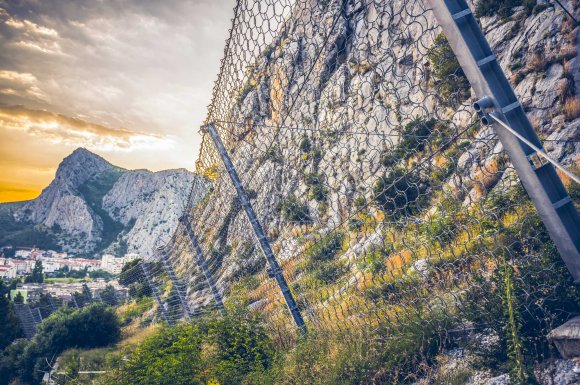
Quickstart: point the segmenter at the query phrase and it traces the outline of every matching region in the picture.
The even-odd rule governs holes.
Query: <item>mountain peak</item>
[[[93,158],[101,160],[108,163],[105,159],[83,147],[79,147],[74,150],[71,154],[64,158],[62,163],[61,164],[65,162],[67,159],[80,160],[85,160],[91,158]]]
[[[77,148],[69,155],[62,160],[58,167],[55,178],[53,182],[62,185],[77,187],[95,175],[100,173],[108,169],[115,167],[99,155],[95,154],[84,148]]]
[[[99,156],[93,153],[89,150],[83,147],[77,147],[71,154],[71,155],[80,154],[91,154],[97,156]]]

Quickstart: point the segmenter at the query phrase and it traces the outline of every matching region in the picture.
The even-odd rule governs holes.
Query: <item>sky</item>
[[[147,168],[154,171],[181,167],[193,170],[201,138],[198,129],[205,117],[233,13],[234,0],[0,0],[0,202],[15,201],[34,198],[52,180],[59,162],[76,148],[83,147],[100,155],[115,165],[129,169]]]

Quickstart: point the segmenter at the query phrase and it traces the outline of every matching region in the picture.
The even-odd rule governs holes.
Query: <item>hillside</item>
[[[282,262],[294,258],[302,261],[310,245],[337,232],[350,232],[348,245],[342,245],[343,262],[364,254],[367,249],[404,246],[408,235],[419,243],[407,246],[411,264],[429,252],[441,259],[447,253],[432,248],[433,241],[445,245],[457,236],[457,231],[447,227],[463,210],[472,213],[464,227],[470,230],[490,210],[497,210],[490,198],[503,199],[510,208],[510,193],[519,182],[491,128],[474,123],[469,85],[433,18],[420,2],[396,2],[381,5],[359,1],[347,2],[299,2],[292,9],[292,23],[282,26],[271,43],[254,48],[255,56],[250,57],[235,45],[230,60],[225,62],[221,73],[244,73],[216,89],[208,121],[215,121],[256,208]],[[565,104],[577,99],[573,73],[577,41],[570,22],[555,7],[514,6],[513,12],[489,17],[482,7],[480,22],[493,48],[551,155],[570,167],[577,167],[580,147],[576,139],[580,120],[577,112],[567,112]],[[229,180],[208,137],[200,155],[200,171],[210,176],[220,172],[212,193],[190,214],[198,233],[203,235],[207,253],[223,293],[240,276],[264,265],[241,209],[236,203]],[[423,229],[446,224],[427,241],[399,230],[420,221]],[[192,256],[184,254],[175,258],[178,265],[187,266]],[[193,301],[211,301],[208,290],[204,296],[195,291]],[[300,262],[293,261],[290,276],[294,276]],[[243,23],[232,33],[244,35]],[[192,285],[200,280],[199,276],[191,276]]]
[[[577,293],[492,127],[481,125],[472,108],[473,97],[470,85],[433,16],[423,1],[302,1],[283,6],[287,18],[275,25],[251,22],[264,16],[265,10],[240,4],[206,121],[214,125],[229,154],[267,236],[307,327],[343,348],[335,333],[371,349],[358,333],[396,340],[408,332],[414,347],[417,330],[424,330],[433,345],[417,347],[416,377],[424,353],[427,367],[433,356],[456,344],[490,350],[496,368],[517,367],[523,382],[528,366],[554,354],[545,335],[577,312]],[[578,30],[558,7],[537,2],[506,3],[489,0],[474,8],[481,26],[549,154],[577,171],[580,151],[577,136],[580,114],[575,74],[578,70]],[[262,315],[278,343],[291,345],[297,337],[293,318],[266,262],[215,147],[206,132],[197,171],[213,179],[211,191],[189,215],[219,292],[227,302],[247,304],[250,310]],[[178,275],[188,283],[188,296],[193,309],[215,303],[209,283],[196,267],[195,255],[179,250],[170,256]],[[400,383],[393,366],[382,383]],[[578,186],[563,178],[574,199],[578,199]],[[176,245],[188,240],[183,229],[178,228]],[[405,370],[413,371],[396,357],[390,357]],[[489,346],[478,343],[479,338],[497,341]]]
[[[497,136],[499,126],[486,125],[473,110],[473,89],[425,0],[295,0],[269,2],[237,1],[232,26],[207,117],[196,172],[185,215],[157,258],[128,264],[118,279],[132,298],[117,308],[126,340],[101,350],[64,352],[64,377],[84,383],[116,384],[379,385],[573,385],[580,381],[577,337],[580,293]],[[522,103],[510,105],[526,112],[549,154],[578,174],[580,170],[580,83],[580,30],[556,4],[532,0],[482,0],[471,2],[474,11],[454,14],[458,19],[475,17]],[[128,184],[125,171],[105,194],[91,194],[116,176],[112,171],[89,179],[91,188],[82,191],[88,203],[100,200],[113,220],[126,227],[142,206],[165,207],[147,199],[130,203],[125,198],[142,192],[148,197],[145,175],[135,172]],[[577,325],[558,331],[572,342],[568,353],[553,341],[551,332],[574,319]],[[572,200],[552,203],[580,206],[580,185],[561,176]],[[82,355],[85,370],[101,372],[97,377],[79,375]],[[536,170],[551,166],[529,156]],[[563,5],[578,12],[578,0],[568,0]],[[480,66],[497,59],[488,55]]]

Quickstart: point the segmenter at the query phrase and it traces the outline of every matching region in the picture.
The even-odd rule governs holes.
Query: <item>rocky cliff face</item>
[[[244,72],[246,76],[237,86],[217,94],[217,105],[210,111],[210,120],[229,122],[221,125],[221,134],[233,156],[246,187],[255,193],[254,204],[282,260],[296,254],[298,248],[292,225],[284,222],[277,208],[283,199],[294,194],[307,206],[313,222],[323,230],[342,224],[356,211],[353,202],[359,196],[371,202],[376,181],[388,172],[384,155],[398,146],[405,134],[402,129],[416,118],[434,118],[453,128],[456,133],[466,128],[473,115],[468,84],[466,93],[445,95],[433,77],[437,68],[431,68],[428,55],[440,32],[432,13],[419,1],[368,2],[360,0],[344,2],[314,1],[297,2],[291,21],[266,48],[243,66],[243,59],[224,68],[231,73]],[[576,141],[580,120],[578,108],[570,106],[578,102],[576,78],[578,70],[576,30],[559,8],[539,1],[533,10],[522,6],[507,10],[507,14],[480,17],[482,28],[545,145],[547,151],[569,167],[578,163],[580,144]],[[494,188],[506,189],[512,186],[513,170],[503,161],[501,144],[487,142],[494,132],[488,127],[479,127],[468,143],[464,141],[453,155],[423,159],[427,153],[408,159],[405,168],[422,162],[431,173],[449,158],[456,169],[446,175],[438,187],[467,206],[479,201]],[[210,262],[223,267],[218,272],[218,284],[225,289],[241,267],[236,263],[245,243],[253,244],[244,216],[227,208],[232,202],[228,181],[220,178],[213,187],[217,193],[193,214],[192,218],[215,250],[217,240],[219,260]],[[231,47],[230,57],[248,57],[243,48]],[[316,190],[307,175],[323,179],[325,187]],[[212,231],[208,223],[215,229],[227,228],[226,238]],[[192,256],[183,254],[180,259],[184,267]],[[306,136],[311,150],[300,150]],[[256,253],[246,264],[262,257]],[[372,240],[361,244],[362,249],[372,244]],[[278,126],[288,127],[276,132]]]
[[[175,229],[178,218],[183,212],[195,175],[184,169],[170,170],[155,172],[144,170],[125,170],[111,164],[104,159],[82,148],[76,150],[62,161],[58,168],[55,178],[39,197],[25,203],[13,215],[18,222],[27,222],[36,227],[62,247],[65,251],[84,254],[88,256],[103,252],[119,253],[135,252],[145,255],[150,254],[157,239],[172,233]],[[23,239],[16,237],[17,242],[32,242],[32,244],[18,244],[18,246],[34,246],[36,239]]]
[[[30,221],[37,224],[41,223],[49,227],[57,225],[65,231],[73,233],[83,233],[88,235],[88,241],[92,242],[94,237],[102,228],[102,222],[99,222],[95,214],[78,192],[79,187],[92,178],[108,170],[113,170],[114,166],[104,159],[82,148],[76,150],[62,161],[58,168],[54,179],[48,187],[44,189],[39,197],[25,204],[23,208],[17,213],[18,219]]]
[[[119,222],[127,227],[132,224],[124,236],[130,252],[136,252],[146,255],[152,251],[158,238],[166,239],[172,235],[175,230],[178,219],[182,214],[195,176],[185,170],[167,170],[154,173],[146,170],[137,170],[124,173],[113,187],[103,198],[103,209],[107,211],[114,220]],[[199,191],[203,195],[204,191]]]

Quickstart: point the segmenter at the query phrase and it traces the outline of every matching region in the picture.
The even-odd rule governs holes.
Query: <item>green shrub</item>
[[[399,149],[397,152],[403,155],[410,153],[415,153],[423,150],[433,131],[437,123],[438,122],[434,119],[425,120],[421,118],[416,118],[405,125],[401,141],[399,144]]]
[[[384,176],[379,178],[373,187],[373,197],[375,204],[389,216],[391,220],[396,220],[405,215],[411,215],[418,212],[423,202],[424,198],[429,186],[427,181],[424,180],[414,172],[407,173],[403,168],[395,168]]]
[[[440,97],[440,102],[444,105],[452,107],[457,107],[461,102],[469,97],[470,93],[470,85],[457,59],[444,34],[440,33],[435,39],[432,47],[428,50],[427,55],[430,61],[430,66],[434,80],[434,85]]]
[[[10,344],[14,340],[22,335],[22,331],[11,303],[8,297],[10,290],[9,286],[5,284],[1,278],[0,281],[0,325],[3,325],[0,329],[0,351]]]
[[[290,222],[305,223],[310,223],[311,221],[309,210],[307,205],[302,203],[294,195],[290,195],[278,204],[278,210],[283,216],[285,220]]]
[[[119,340],[121,333],[119,321],[112,309],[100,304],[95,304],[79,310],[74,310],[70,308],[61,308],[46,319],[38,327],[38,331],[33,339],[3,352],[1,361],[4,368],[9,368],[5,376],[0,376],[8,382],[12,379],[18,379],[23,382],[33,385],[40,383],[44,371],[48,369],[47,363],[51,361],[63,351],[70,348],[90,348],[106,346]]]
[[[125,326],[131,323],[135,319],[142,316],[147,311],[152,308],[153,304],[153,298],[149,297],[139,297],[134,303],[130,304],[126,310],[120,316],[120,321],[121,325]]]
[[[318,239],[317,239],[306,249],[305,254],[312,263],[329,261],[333,260],[341,249],[344,238],[344,234],[337,231],[335,231],[328,234],[324,234]]]
[[[343,275],[345,270],[342,265],[335,261],[328,261],[324,262],[320,262],[313,266],[314,270],[314,278],[319,281],[326,285],[334,283]]]
[[[401,139],[397,146],[391,149],[385,150],[381,156],[381,164],[385,167],[389,168],[394,166],[402,160],[406,160],[417,155],[424,150],[428,145],[439,146],[446,144],[449,136],[449,127],[443,124],[439,121],[433,118],[426,120],[420,117],[416,117],[405,125],[401,133]]]
[[[360,262],[361,268],[365,269],[369,269],[373,274],[378,274],[383,272],[386,268],[386,260],[388,256],[387,252],[381,248],[373,248],[367,251]]]
[[[312,144],[310,139],[306,136],[304,136],[301,140],[299,145],[300,149],[303,153],[308,153],[310,152],[312,148]]]
[[[530,13],[533,10],[536,4],[536,0],[480,0],[477,4],[475,11],[476,18],[477,17],[493,16],[498,15],[503,18],[509,17],[512,11],[512,8],[520,6],[525,6]]]
[[[271,366],[273,358],[273,347],[265,332],[259,319],[234,310],[226,317],[217,317],[201,319],[195,322],[162,329],[135,348],[127,350],[122,354],[123,358],[116,363],[116,368],[107,376],[105,384],[126,385],[165,385],[204,385],[214,382],[224,385],[245,384],[264,384],[265,373]]]
[[[320,183],[312,186],[309,191],[309,196],[308,194],[309,199],[313,199],[321,203],[325,201],[326,201],[328,194],[328,189],[321,184]]]

